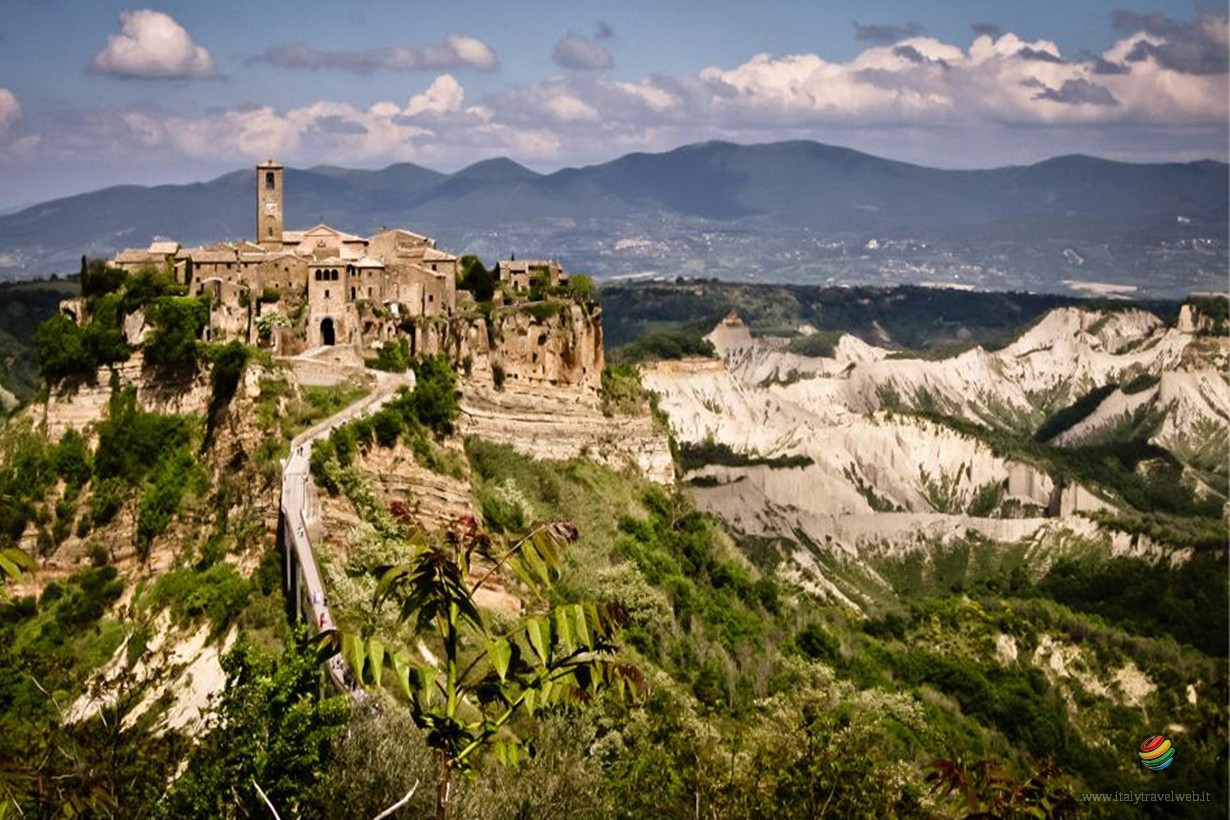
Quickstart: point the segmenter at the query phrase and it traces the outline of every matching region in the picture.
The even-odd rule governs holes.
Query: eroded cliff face
[[[533,305],[496,308],[489,320],[480,316],[423,322],[415,327],[415,348],[418,353],[445,352],[461,372],[462,412],[458,432],[509,445],[534,458],[560,460],[584,455],[617,468],[631,467],[657,482],[668,483],[674,478],[667,431],[655,423],[648,412],[632,415],[604,415],[600,390],[604,360],[601,310],[565,303],[555,312],[549,309],[538,313]]]
[[[69,428],[88,434],[92,425],[105,417],[114,386],[136,388],[138,405],[147,411],[186,415],[203,414],[208,406],[210,387],[207,371],[186,375],[180,375],[156,372],[146,366],[141,352],[136,350],[128,360],[110,368],[100,368],[92,379],[64,384],[51,390],[45,405],[32,405],[28,411],[37,423],[45,424],[52,441],[58,440]]]
[[[1059,444],[1090,442],[1147,420],[1155,441],[1194,458],[1224,457],[1230,398],[1224,371],[1227,341],[1167,327],[1153,315],[1140,311],[1104,312],[1061,309],[1052,312],[1005,349],[991,353],[979,348],[942,361],[900,358],[846,334],[829,357],[805,357],[784,351],[781,340],[755,339],[738,317],[728,317],[710,335],[720,359],[660,363],[643,371],[644,386],[655,393],[681,446],[713,443],[762,461],[751,466],[706,466],[690,474],[698,503],[746,534],[811,544],[827,559],[837,557],[874,580],[873,558],[905,555],[975,535],[995,543],[1047,543],[1051,555],[1076,539],[1099,541],[1112,553],[1161,554],[1155,544],[1100,531],[1080,513],[1114,508],[1115,500],[1096,487],[1057,483],[1037,465],[998,456],[987,444],[944,425],[900,410],[931,410],[1029,434],[1050,414],[1107,382],[1156,381],[1134,393],[1112,392],[1090,416],[1059,437]],[[794,572],[838,598],[854,600],[854,592],[834,587],[835,572],[810,549],[796,552]]]

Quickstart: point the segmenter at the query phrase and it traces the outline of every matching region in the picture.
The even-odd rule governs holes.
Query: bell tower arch
[[[283,166],[270,159],[257,165],[257,229],[256,242],[268,250],[281,250],[283,241]]]

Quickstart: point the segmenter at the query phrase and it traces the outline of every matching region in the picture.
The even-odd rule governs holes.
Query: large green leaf
[[[563,648],[565,654],[571,654],[574,650],[571,621],[567,607],[562,607],[555,610],[554,617],[558,644]]]
[[[409,656],[403,651],[399,651],[391,654],[391,659],[398,682],[403,692],[407,698],[413,698],[413,690],[411,686],[410,673],[414,668],[410,661]],[[419,682],[416,674],[415,683]]]
[[[381,686],[384,661],[386,651],[384,645],[377,639],[373,638],[368,641],[368,653],[370,656],[372,677],[374,682],[377,687]]]
[[[361,637],[347,633],[342,635],[342,655],[354,672],[357,680],[361,682],[365,681],[364,672],[364,667],[366,660],[366,649],[364,641]]]
[[[549,642],[549,626],[538,618],[531,618],[526,622],[525,629],[527,637],[534,651],[542,661],[546,661],[548,657],[547,647]]]
[[[512,648],[508,641],[502,637],[488,643],[487,654],[489,659],[501,682],[505,680],[512,654]]]
[[[583,648],[589,649],[592,645],[588,628],[586,622],[586,614],[584,609],[580,604],[575,604],[567,607],[574,634],[577,642]]]

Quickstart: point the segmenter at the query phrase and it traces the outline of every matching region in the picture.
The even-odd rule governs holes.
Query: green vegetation
[[[1118,389],[1118,384],[1112,382],[1089,391],[1074,402],[1051,415],[1037,430],[1033,437],[1035,441],[1046,442],[1069,430],[1091,415],[1104,400]]]
[[[403,373],[410,368],[412,361],[410,350],[409,340],[403,336],[398,338],[385,342],[378,352],[377,358],[365,361],[367,367],[388,372]]]
[[[683,442],[679,447],[680,464],[685,473],[712,464],[739,467],[763,465],[773,469],[796,469],[812,465],[815,461],[809,456],[800,454],[784,455],[772,457],[736,452],[724,443],[716,443],[710,439],[700,443]]]
[[[373,444],[391,448],[404,438],[414,451],[421,464],[436,471],[454,474],[460,472],[427,437],[428,433],[440,438],[450,434],[460,409],[456,383],[457,377],[444,355],[419,358],[414,364],[416,380],[413,391],[404,390],[373,415],[335,428],[328,438],[313,445],[310,463],[313,478],[333,495],[340,491],[339,472],[350,467],[359,453],[367,451]]]
[[[682,281],[674,282],[603,286],[602,295],[605,338],[610,348],[627,344],[648,331],[687,327],[706,333],[734,309],[754,332],[788,333],[806,322],[822,332],[851,333],[869,343],[913,351],[915,355],[944,356],[977,345],[996,350],[1012,341],[1018,332],[1054,308],[1075,305],[1090,309],[1138,307],[1166,317],[1177,310],[1173,302],[1111,302],[1052,294],[944,290],[910,286],[878,287],[827,287],[796,285],[764,285],[710,281]]]
[[[1160,382],[1160,377],[1149,373],[1142,373],[1122,385],[1121,388],[1124,393],[1130,395],[1142,392],[1153,387]]]
[[[644,411],[649,404],[650,399],[642,384],[636,366],[628,364],[612,364],[608,362],[604,367],[601,377],[601,393],[603,414],[608,417],[615,415],[634,415]]]
[[[0,500],[0,548],[16,546],[28,524],[33,522],[39,530],[38,542],[51,548],[67,534],[67,529],[71,524],[79,494],[91,477],[93,469],[90,456],[82,436],[74,432],[67,433],[58,445],[53,445],[29,423],[8,422],[0,431]],[[64,481],[64,492],[55,508],[54,529],[62,534],[57,540],[46,528],[52,521],[46,498],[57,481]]]
[[[1197,497],[1190,484],[1184,480],[1182,464],[1168,451],[1141,438],[1120,442],[1068,448],[1060,448],[1020,437],[1010,432],[990,428],[961,418],[934,412],[916,412],[917,416],[949,427],[987,444],[996,455],[1038,465],[1049,472],[1058,482],[1075,481],[1113,494],[1136,511],[1220,520],[1223,499],[1217,496]]]
[[[1226,556],[1203,553],[1176,567],[1157,565],[1124,557],[1105,559],[1090,557],[1062,558],[1037,582],[1036,591],[1075,610],[1097,614],[1138,634],[1154,636],[1172,635],[1177,641],[1191,645],[1212,657],[1230,657],[1230,601],[1225,584],[1210,584],[1209,578],[1225,577],[1227,570]]]
[[[1225,335],[1230,334],[1230,298],[1224,295],[1209,295],[1207,296],[1190,296],[1184,300],[1184,304],[1190,304],[1213,321],[1214,326],[1210,332],[1214,335]]]
[[[688,357],[707,357],[712,358],[716,356],[712,343],[702,337],[708,330],[678,328],[674,329],[649,331],[632,341],[610,352],[609,359],[615,364],[633,364],[658,360],[676,360]]]
[[[473,255],[465,255],[460,259],[461,269],[458,287],[471,292],[478,303],[486,303],[492,300],[498,281],[494,273],[486,268],[478,257]]]
[[[320,698],[320,673],[317,659],[302,632],[279,657],[243,642],[222,660],[228,682],[209,730],[201,744],[192,751],[186,771],[174,781],[154,816],[168,819],[189,817],[238,818],[269,816],[266,799],[287,817],[330,817],[330,808],[345,810],[345,795],[318,795],[313,801],[312,787],[322,776],[331,760],[331,739],[343,728],[349,712],[343,697]]]
[[[92,377],[97,368],[126,360],[131,352],[125,340],[123,326],[124,318],[141,309],[152,328],[145,342],[145,358],[150,365],[174,369],[194,369],[197,363],[199,338],[208,321],[209,311],[208,301],[202,297],[184,297],[185,289],[164,270],[145,268],[131,276],[100,263],[83,264],[82,294],[85,298],[85,315],[74,318],[58,313],[40,324],[33,337],[35,352],[43,376],[52,383],[65,379]]]
[[[40,385],[38,362],[33,352],[35,331],[44,320],[57,314],[60,301],[77,296],[79,292],[79,283],[56,279],[39,281],[0,284],[0,387],[12,393],[20,403],[34,396]],[[0,417],[5,409],[0,407]]]
[[[99,443],[94,458],[94,475],[101,481],[116,479],[129,487],[140,487],[137,533],[138,555],[146,561],[153,540],[166,529],[186,494],[203,492],[208,480],[193,455],[193,425],[188,418],[146,412],[137,409],[135,389],[117,390],[112,397],[107,418],[99,424]]]
[[[428,640],[440,662],[425,666],[404,650],[389,648],[383,639],[348,633],[327,635],[349,663],[357,678],[380,686],[387,665],[408,702],[414,725],[427,733],[427,743],[438,755],[436,819],[446,818],[453,771],[466,772],[488,747],[504,760],[519,760],[524,744],[509,726],[517,717],[554,706],[578,703],[610,688],[621,695],[644,691],[644,678],[636,668],[621,662],[614,639],[626,616],[622,608],[601,604],[569,604],[536,611],[509,630],[495,630],[480,615],[473,597],[485,580],[505,568],[512,570],[535,598],[542,598],[558,571],[565,546],[577,538],[576,526],[564,521],[541,524],[510,544],[491,539],[470,519],[435,537],[421,535],[412,542],[409,559],[380,571],[374,606],[391,599],[402,622],[414,622],[414,636],[409,647]],[[490,567],[484,570],[474,563],[482,559]]]
[[[211,379],[211,393],[206,415],[206,428],[204,446],[208,447],[211,442],[222,415],[233,399],[251,354],[251,350],[241,342],[233,341],[224,345],[206,348],[206,355],[212,360]]]
[[[154,326],[144,345],[145,361],[151,365],[177,369],[194,370],[198,361],[199,339],[209,320],[209,300],[205,297],[187,297],[163,296],[147,306],[147,320]]]
[[[830,358],[835,355],[836,347],[843,333],[836,331],[818,331],[809,335],[800,335],[790,341],[785,350],[789,352],[811,357],[821,357]]]

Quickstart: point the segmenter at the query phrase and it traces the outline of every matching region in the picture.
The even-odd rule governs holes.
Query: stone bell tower
[[[281,250],[283,241],[283,166],[270,159],[257,165],[257,228],[256,241],[267,250]]]

